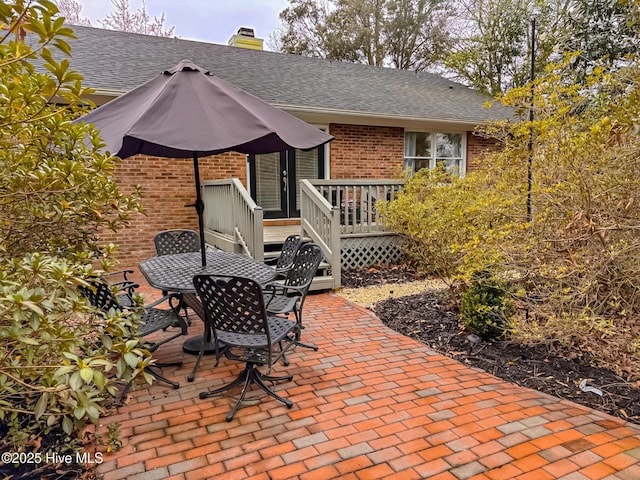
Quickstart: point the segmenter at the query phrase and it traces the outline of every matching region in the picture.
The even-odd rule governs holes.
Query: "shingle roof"
[[[489,109],[482,107],[490,98],[478,92],[434,74],[399,70],[264,51],[257,51],[200,42],[143,35],[79,26],[73,26],[77,39],[72,40],[72,67],[84,76],[84,84],[100,91],[124,93],[149,80],[182,60],[187,59],[274,105],[296,107],[313,111],[358,112],[364,115],[399,117],[412,117],[426,120],[477,123],[494,118],[505,118],[509,114],[501,107]]]

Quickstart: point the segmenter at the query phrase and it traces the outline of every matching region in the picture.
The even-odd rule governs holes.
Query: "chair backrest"
[[[112,307],[117,310],[122,310],[122,306],[118,302],[110,286],[106,283],[97,280],[90,282],[91,287],[80,287],[81,292],[89,301],[93,306],[105,312],[109,311]]]
[[[296,254],[298,250],[302,244],[302,237],[299,235],[290,235],[284,241],[280,256],[278,257],[275,268],[276,268],[276,271],[283,271],[288,269],[293,263]]]
[[[198,233],[192,230],[175,229],[173,230],[167,230],[159,232],[155,235],[154,240],[155,249],[158,256],[173,254],[195,252],[200,251],[200,242]]]
[[[256,334],[266,340],[265,346],[271,346],[268,324],[268,318],[261,286],[253,280],[241,277],[216,277],[209,275],[196,275],[193,280],[196,290],[204,308],[207,322],[213,327],[215,331],[240,334],[247,340],[248,334]]]
[[[296,254],[291,268],[286,272],[285,285],[298,287],[303,286],[308,287],[311,283],[323,258],[323,254],[321,249],[317,244],[310,243],[301,246],[298,250]]]

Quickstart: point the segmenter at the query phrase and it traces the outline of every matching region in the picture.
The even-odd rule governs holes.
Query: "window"
[[[435,168],[436,165],[443,164],[448,170],[463,174],[465,170],[464,143],[465,136],[461,133],[419,132],[405,132],[405,141],[404,164],[405,169],[410,169],[413,173],[424,168]]]

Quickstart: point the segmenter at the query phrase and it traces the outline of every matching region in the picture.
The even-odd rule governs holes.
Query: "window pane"
[[[271,153],[273,154],[256,155],[256,203],[262,207],[266,211],[277,211],[282,209],[281,203],[280,172],[280,153]]]
[[[405,132],[405,157],[431,157],[431,139],[429,133],[419,132]]]
[[[462,158],[462,138],[461,134],[455,134],[437,133],[437,145],[436,149],[438,158]]]
[[[296,209],[300,210],[300,180],[305,179],[317,179],[319,175],[318,168],[318,149],[314,149],[309,151],[296,150],[295,155],[296,167],[295,165],[296,175]],[[323,146],[318,148],[324,148]]]
[[[415,170],[414,163],[414,159],[410,158],[405,158],[404,163],[404,170],[408,170],[407,169],[411,172],[414,172]]]

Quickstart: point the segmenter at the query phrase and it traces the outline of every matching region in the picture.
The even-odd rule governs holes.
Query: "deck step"
[[[322,276],[316,276],[312,282],[310,287],[310,291],[323,291],[330,290],[334,289],[334,280],[332,276],[328,275]]]
[[[266,239],[265,237],[264,241],[265,255],[268,253],[280,253],[278,252],[275,251],[280,249],[284,243],[284,239]],[[311,238],[307,237],[303,237],[303,243],[311,242]]]

